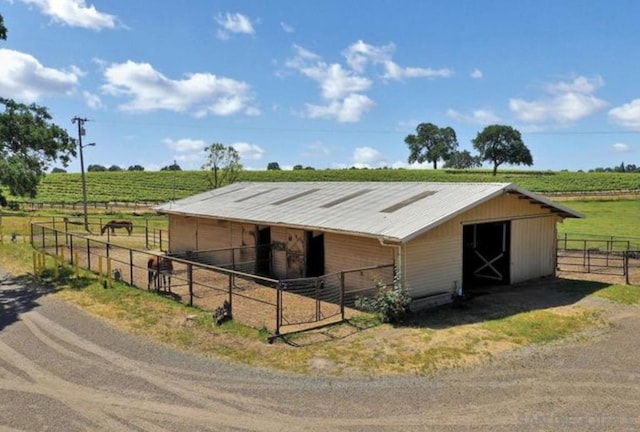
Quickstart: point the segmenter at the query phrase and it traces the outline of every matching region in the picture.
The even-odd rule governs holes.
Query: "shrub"
[[[394,283],[392,288],[380,287],[378,294],[374,297],[358,297],[355,302],[356,308],[367,311],[379,314],[383,322],[390,323],[394,323],[401,322],[408,312],[411,299],[406,288],[402,284],[398,273],[394,277]]]

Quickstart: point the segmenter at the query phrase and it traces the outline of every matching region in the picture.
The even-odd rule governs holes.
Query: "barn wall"
[[[405,284],[411,297],[418,298],[433,295],[444,292],[452,292],[455,284],[460,284],[462,280],[462,227],[458,221],[435,228],[407,244],[404,249],[403,274]]]
[[[325,272],[328,274],[348,269],[350,269],[394,263],[394,249],[390,247],[382,246],[377,239],[336,234],[332,233],[325,233]]]
[[[174,252],[182,252],[196,249],[197,235],[197,220],[198,219],[179,215],[169,215],[168,219],[169,233],[169,251]]]
[[[511,284],[539,277],[553,275],[555,274],[556,237],[556,226],[558,219],[554,217],[514,220],[511,225]]]
[[[554,268],[556,225],[558,218],[550,214],[548,210],[514,194],[499,196],[470,210],[408,242],[403,250],[402,268],[404,281],[412,297],[417,298],[433,295],[444,292],[453,292],[454,286],[461,284],[463,259],[462,225],[504,220],[512,220],[511,246],[511,283],[554,274]]]
[[[222,249],[230,247],[230,224],[226,221],[199,218],[197,226],[197,233],[198,237],[196,246],[196,250],[201,250],[199,251]]]

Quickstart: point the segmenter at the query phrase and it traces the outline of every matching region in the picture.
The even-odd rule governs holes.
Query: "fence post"
[[[149,244],[149,232],[148,219],[145,219],[145,245],[146,249],[150,249]]]
[[[590,273],[590,250],[588,249],[586,250],[587,256],[587,273]]]
[[[129,254],[130,274],[130,285],[133,286],[134,286],[134,274],[133,276],[134,271],[133,254],[133,250],[131,249],[129,249]]]
[[[282,297],[283,283],[278,282],[277,286],[276,299],[276,324],[275,335],[279,335],[280,333],[281,322],[282,302]]]
[[[233,296],[233,288],[232,290],[233,284],[232,277],[233,277],[230,273],[228,276],[228,293],[230,308],[231,315],[233,316],[233,307],[232,309],[233,302],[232,304]]]
[[[316,278],[315,281],[315,292],[316,312],[316,321],[320,320],[321,313],[320,292],[320,278]]]
[[[189,306],[193,306],[193,277],[192,275],[193,267],[192,263],[188,263],[187,266],[187,277],[189,296]],[[231,308],[231,304],[230,302],[230,306]]]
[[[623,271],[625,275],[625,283],[630,286],[629,266],[629,252],[628,250],[623,252]]]
[[[73,244],[74,244],[73,240],[73,236],[69,236],[70,240],[70,244],[69,242],[70,248],[70,263],[73,265],[75,265],[75,257]]]
[[[345,282],[344,272],[340,272],[340,306],[341,318],[344,322],[345,318],[344,294]]]
[[[55,248],[55,255],[57,256],[59,252],[58,249],[58,231],[56,230],[54,230]]]
[[[90,272],[91,270],[91,254],[90,241],[87,237],[86,241],[87,247],[87,267]]]

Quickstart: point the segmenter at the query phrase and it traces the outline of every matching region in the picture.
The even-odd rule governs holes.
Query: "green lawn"
[[[557,227],[559,234],[567,233],[575,237],[581,235],[586,238],[605,236],[612,236],[630,240],[640,245],[640,200],[611,200],[609,201],[570,201],[563,204],[584,214],[587,218],[581,219],[567,219]]]

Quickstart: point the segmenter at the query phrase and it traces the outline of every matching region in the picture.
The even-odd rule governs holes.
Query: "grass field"
[[[449,170],[354,169],[342,170],[244,171],[239,181],[424,181],[447,182],[505,182],[514,183],[526,189],[541,193],[558,193],[600,191],[640,191],[640,174],[630,173],[596,173],[533,171],[501,171],[494,177],[490,172],[482,170],[453,171]],[[91,172],[86,175],[89,202],[163,202],[189,196],[210,189],[205,171],[173,171],[139,172],[121,171],[119,172]],[[40,186],[34,202],[55,203],[76,203],[82,201],[81,175],[77,173],[54,173],[46,176]],[[8,196],[8,199],[23,202],[28,199]]]

